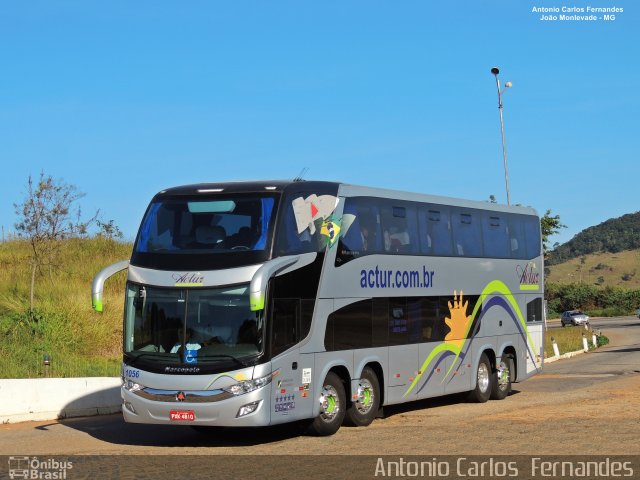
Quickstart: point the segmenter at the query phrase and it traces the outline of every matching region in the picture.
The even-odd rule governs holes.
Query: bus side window
[[[318,250],[317,246],[316,235],[312,236],[308,228],[299,234],[297,230],[297,226],[294,213],[293,206],[290,199],[285,199],[285,210],[282,216],[282,222],[278,229],[277,252],[281,255],[287,255],[312,252]]]
[[[540,224],[538,217],[533,216],[524,216],[524,224],[526,243],[526,259],[533,259],[541,254]]]
[[[291,346],[304,339],[310,332],[313,310],[315,304],[315,300],[292,298],[282,298],[280,299],[274,299],[272,306],[272,355],[276,355],[286,350]]]
[[[409,330],[406,298],[402,297],[389,299],[389,315],[388,319],[389,331],[389,346],[409,344]]]
[[[362,300],[354,303],[345,307],[334,313],[334,319],[333,323],[334,329],[334,350],[346,350],[372,347],[372,311],[371,300]]]
[[[298,330],[299,320],[299,299],[274,299],[272,305],[271,321],[272,327],[272,343],[271,354],[274,356],[285,351],[299,340]]]
[[[419,297],[417,298],[408,298],[409,322],[410,335],[409,336],[409,342],[414,343],[440,341],[444,340],[443,330],[441,326],[444,322],[444,318],[439,313],[439,297]]]
[[[347,198],[343,212],[343,215],[352,215],[355,217],[346,234],[340,236],[338,243],[338,250],[336,260],[337,265],[343,264],[361,255],[365,249],[365,239],[363,231],[364,226],[362,225],[359,213],[357,207],[357,198]]]
[[[346,199],[343,215],[352,215],[356,217],[346,233],[340,236],[338,243],[338,249],[336,257],[336,266],[339,266],[361,256],[381,252],[380,216],[378,212],[378,208],[376,204],[377,200],[365,197],[351,197]]]
[[[341,308],[329,315],[325,332],[325,339],[324,343],[327,351],[350,350],[350,349],[369,348],[373,346],[387,346],[387,342],[386,338],[380,339],[380,332],[375,332],[374,324],[375,320],[373,302],[371,299],[359,301]],[[385,318],[385,324],[382,328],[386,328],[386,315]]]
[[[420,214],[419,219],[421,223],[420,227],[421,231],[421,251],[423,254],[448,256],[452,254],[452,244],[450,218],[448,208],[438,205],[434,205],[420,210]]]
[[[484,253],[486,257],[501,258],[510,258],[508,230],[506,219],[503,214],[496,212],[483,212],[482,219],[482,225],[484,249]]]
[[[418,231],[415,207],[413,204],[406,202],[395,202],[386,201],[381,210],[381,214],[385,253],[400,254],[410,254],[417,253],[418,249]]]
[[[523,217],[518,215],[509,215],[509,226],[510,256],[515,259],[526,259],[524,226],[523,221]]]
[[[481,257],[482,253],[481,231],[478,213],[470,210],[460,210],[456,209],[453,218],[453,236],[455,248],[454,252],[457,256],[476,257]]]

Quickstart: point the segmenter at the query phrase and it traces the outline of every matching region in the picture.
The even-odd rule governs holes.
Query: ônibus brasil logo
[[[520,290],[540,290],[540,273],[537,269],[535,262],[529,262],[523,268],[520,264],[516,266],[516,273],[519,279]]]
[[[19,456],[10,456],[8,460],[9,468],[9,478],[14,479],[21,478],[25,479],[54,480],[62,480],[67,479],[67,471],[73,469],[73,461],[57,460],[49,458],[45,460],[41,460],[37,457]]]

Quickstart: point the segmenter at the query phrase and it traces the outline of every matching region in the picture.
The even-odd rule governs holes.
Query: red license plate
[[[195,419],[195,415],[194,411],[185,411],[171,410],[170,413],[170,420],[175,421],[194,421]]]

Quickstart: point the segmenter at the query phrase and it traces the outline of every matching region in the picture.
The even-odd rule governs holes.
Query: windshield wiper
[[[249,364],[231,355],[225,354],[208,354],[206,355],[198,355],[198,360],[204,359],[219,358],[230,359],[232,360],[243,367],[245,367],[249,366]]]

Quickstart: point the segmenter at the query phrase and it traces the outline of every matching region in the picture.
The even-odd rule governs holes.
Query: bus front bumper
[[[175,391],[164,391],[148,389],[141,391],[131,392],[123,387],[121,390],[123,415],[126,422],[133,423],[203,426],[249,427],[256,426],[265,426],[270,424],[270,388],[261,388],[255,391],[240,395],[234,395],[223,392],[212,395],[199,395],[205,392]]]

